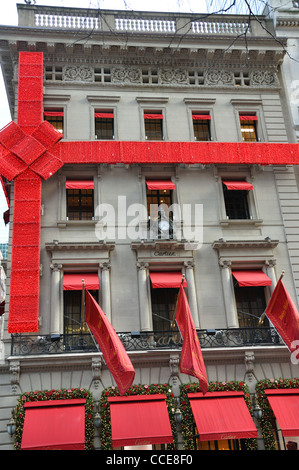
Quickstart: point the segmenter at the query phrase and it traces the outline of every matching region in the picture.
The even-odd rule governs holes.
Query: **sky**
[[[151,11],[179,12],[204,13],[206,10],[206,0],[164,0],[164,3],[159,0],[49,0],[45,1],[41,0],[36,0],[36,6],[44,5],[62,7],[97,8],[105,9]],[[25,4],[25,0],[20,0],[16,2],[12,0],[0,0],[0,38],[1,36],[1,25],[18,25],[17,7],[17,3],[21,4]],[[0,72],[0,130],[11,121],[11,117],[6,96],[5,88],[3,82],[2,72]],[[0,243],[6,243],[8,240],[8,231],[9,225],[5,226],[2,215],[8,208],[7,203],[1,186],[0,189]]]

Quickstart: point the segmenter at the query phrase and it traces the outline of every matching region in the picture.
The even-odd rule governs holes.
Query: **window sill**
[[[222,219],[221,221],[220,219],[220,224],[222,227],[235,226],[235,227],[240,226],[247,226],[245,227],[252,226],[259,226],[263,224],[263,219]]]

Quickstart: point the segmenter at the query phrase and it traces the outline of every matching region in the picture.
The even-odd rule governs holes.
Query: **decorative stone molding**
[[[92,362],[91,366],[93,383],[94,383],[95,389],[99,389],[100,385],[100,382],[102,373],[102,369],[103,361],[102,357],[98,357],[96,358],[92,358]]]
[[[125,83],[135,84],[138,83],[142,83],[142,73],[140,68],[131,67],[127,66],[129,67],[122,67],[112,68],[111,73],[111,79],[112,83],[120,84]]]
[[[250,71],[250,82],[251,86],[256,86],[254,87],[263,86],[279,86],[278,79],[276,74],[274,71],[260,70]]]
[[[254,352],[252,351],[246,351],[245,354],[245,365],[246,369],[245,376],[248,380],[250,382],[252,382],[254,378],[254,363],[255,359]]]
[[[161,84],[174,84],[178,85],[183,84],[188,85],[189,83],[189,79],[188,72],[187,70],[171,69],[163,69],[161,70],[160,71],[160,78]]]
[[[210,70],[206,73],[205,78],[205,85],[213,86],[234,85],[234,75],[232,71],[224,70]]]
[[[14,361],[10,363],[10,369],[9,367],[10,375],[10,381],[12,388],[12,392],[13,394],[17,394],[18,389],[20,382],[20,362],[18,361]]]

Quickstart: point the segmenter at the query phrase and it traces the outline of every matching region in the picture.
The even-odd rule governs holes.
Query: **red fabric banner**
[[[265,312],[269,320],[271,321],[288,348],[292,352],[296,350],[297,346],[297,342],[299,339],[299,314],[289,294],[280,279],[277,284],[272,295],[268,305],[267,306]]]
[[[122,396],[132,384],[135,376],[135,371],[122,343],[103,311],[88,291],[86,289],[86,322],[97,342],[103,354],[106,364],[114,378]]]
[[[200,345],[194,324],[186,295],[183,287],[181,284],[179,292],[178,303],[176,313],[176,321],[180,330],[183,339],[183,343],[181,356],[180,367],[181,372],[195,377],[198,379],[203,393],[206,393],[208,389],[208,383],[206,371]]]

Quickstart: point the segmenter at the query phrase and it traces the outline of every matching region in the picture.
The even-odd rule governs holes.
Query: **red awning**
[[[21,450],[84,450],[85,446],[85,399],[66,399],[64,400],[34,401],[25,403],[25,418],[22,437]]]
[[[226,186],[228,190],[253,190],[253,185],[245,181],[229,181],[226,180],[221,182]]]
[[[243,121],[249,121],[247,120],[253,121],[253,120],[257,121],[258,119],[259,118],[255,115],[239,115],[240,120]]]
[[[149,273],[153,289],[154,288],[179,288],[181,284],[182,280],[182,273],[180,272],[151,272]],[[183,285],[184,287],[188,286],[185,278]]]
[[[264,391],[265,392],[275,416],[277,420],[282,431],[283,436],[299,436],[299,389],[269,389]]]
[[[63,277],[63,290],[82,290],[82,285],[83,285],[82,281],[84,278],[84,285],[87,290],[99,290],[99,279],[97,273],[65,273]]]
[[[243,270],[241,271],[233,271],[232,273],[235,278],[237,281],[240,287],[263,286],[268,286],[272,285],[272,281],[271,280],[263,271],[259,270],[249,270],[247,271]]]
[[[114,118],[114,113],[102,112],[95,112],[95,118]]]
[[[66,189],[94,189],[94,181],[90,180],[67,180],[65,185]]]
[[[175,185],[172,181],[168,180],[146,180],[147,188],[150,190],[173,190],[175,189]]]
[[[211,118],[211,116],[207,114],[208,115],[192,114],[192,119],[195,120],[210,120]]]
[[[163,114],[158,113],[160,114],[158,114],[144,113],[144,119],[163,119]]]
[[[196,393],[188,394],[195,421],[198,431],[200,441],[232,439],[258,438],[257,430],[244,399],[244,393],[231,391],[229,392],[208,392],[204,395],[201,393]]]
[[[166,395],[160,394],[155,395],[145,395],[122,397],[112,397],[108,398],[110,406],[112,437],[113,447],[151,444],[172,443],[173,439],[166,402]]]

